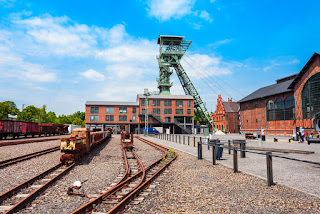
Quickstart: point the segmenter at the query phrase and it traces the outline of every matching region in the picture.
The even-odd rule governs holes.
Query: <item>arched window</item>
[[[302,102],[303,118],[309,119],[313,117],[316,114],[320,112],[320,73],[318,73],[314,75],[306,82],[302,91]]]
[[[275,120],[284,120],[284,103],[282,99],[283,98],[279,98],[275,101],[274,105],[275,109]]]
[[[288,96],[285,100],[284,102],[285,110],[285,120],[293,120],[295,117],[295,102],[293,97],[292,96]]]
[[[274,112],[275,108],[274,103],[272,100],[269,100],[266,105],[267,117],[267,121],[274,121],[275,119],[275,110]]]

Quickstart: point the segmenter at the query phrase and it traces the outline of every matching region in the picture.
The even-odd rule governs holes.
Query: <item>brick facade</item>
[[[120,126],[120,130],[133,131],[131,130],[138,127],[140,128],[144,128],[144,119],[146,106],[145,105],[145,97],[142,95],[137,95],[137,102],[95,102],[87,102],[86,107],[86,124],[92,127],[96,125],[98,127]],[[193,112],[194,104],[192,96],[178,96],[170,95],[166,97],[153,95],[148,100],[148,106],[149,122],[150,126],[161,126],[165,128],[171,125],[179,124],[183,124],[184,128],[189,128],[191,131],[191,125],[193,125],[193,121],[194,111]],[[112,113],[106,111],[107,107],[112,109]],[[95,107],[98,108],[98,113],[95,112]],[[109,119],[111,115],[112,120]],[[175,127],[177,132],[179,130]]]
[[[238,104],[234,102],[232,102],[232,99],[228,99],[228,102],[223,102],[222,99],[221,95],[218,95],[216,110],[214,113],[211,113],[212,119],[214,120],[215,126],[218,130],[225,132],[226,131],[232,133],[238,133],[239,131],[239,121]]]
[[[261,133],[261,127],[264,131],[264,134],[283,135],[292,135],[299,127],[303,128],[307,136],[311,133],[317,134],[319,132],[315,130],[314,124],[314,120],[319,120],[319,116],[312,116],[312,118],[304,119],[303,116],[302,93],[305,85],[309,79],[319,72],[320,61],[319,54],[315,53],[300,72],[294,76],[287,88],[281,93],[275,94],[271,96],[262,96],[259,98],[249,99],[244,98],[245,101],[240,100],[241,132],[255,132],[259,134]],[[267,104],[270,100],[274,102],[279,98],[283,100],[290,96],[294,97],[294,118],[288,120],[284,119],[271,121],[267,119]],[[262,88],[246,97],[251,97],[254,93],[259,93],[259,90],[264,90]],[[315,97],[315,99],[320,99],[320,97]]]

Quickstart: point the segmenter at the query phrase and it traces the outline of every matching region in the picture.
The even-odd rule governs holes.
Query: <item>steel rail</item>
[[[151,182],[157,178],[163,170],[171,164],[173,160],[175,160],[177,156],[176,152],[174,152],[174,157],[170,160],[154,173],[153,174],[148,180],[144,182],[137,188],[136,188],[132,191],[121,201],[111,210],[107,213],[109,214],[113,214],[118,213],[124,209],[126,205],[130,203],[135,197],[139,195],[141,191],[142,191],[147,187],[149,186]],[[167,150],[169,150],[170,149],[165,147],[148,140],[138,137],[138,139],[155,147],[155,145],[158,147],[164,148]],[[159,163],[160,163],[162,159],[158,162]],[[168,154],[164,155],[167,156],[167,155]]]
[[[77,163],[73,163],[64,170],[54,177],[49,181],[48,181],[43,185],[34,191],[26,197],[20,201],[4,213],[5,214],[11,214],[16,212],[23,208],[28,204],[30,203],[43,192],[49,187],[52,185],[59,179],[72,169],[76,164]],[[62,166],[64,165],[61,163],[59,163],[59,164],[50,169],[48,169],[52,171],[50,173],[56,170]],[[11,191],[11,194],[14,194],[14,189],[12,193]],[[47,169],[46,173],[48,171]],[[47,175],[49,174],[48,172]]]
[[[40,151],[28,154],[13,158],[2,161],[0,161],[0,169],[16,163],[30,159],[36,157],[46,154],[56,151],[58,151],[60,149],[59,145],[58,147],[54,147],[49,149],[47,149]]]
[[[43,192],[49,187],[52,185],[63,176],[70,171],[73,167],[77,165],[79,163],[72,163],[66,168],[58,174],[54,176],[51,180],[48,181],[39,188],[35,190],[4,213],[5,214],[9,214],[14,213],[22,209],[28,204],[30,203]],[[25,188],[37,181],[40,180],[51,173],[63,166],[66,166],[62,163],[60,163],[55,166],[41,173],[18,185],[4,193],[0,195],[0,203],[9,198],[24,188]],[[102,142],[108,139],[109,137],[105,138],[99,142]],[[97,144],[94,146],[97,147]]]
[[[120,183],[119,183],[108,190],[107,191],[96,198],[90,201],[70,214],[81,214],[88,213],[92,210],[94,205],[102,203],[102,201],[106,200],[108,197],[114,194],[130,183],[137,179],[143,173],[141,169],[139,172],[125,180]],[[164,156],[163,156],[145,168],[144,173],[148,172],[153,167],[159,163],[163,158],[167,156],[167,152],[163,149],[156,148],[159,150],[163,152],[164,154]],[[138,188],[139,187],[135,187],[134,189],[130,191],[127,195],[131,194],[129,193],[131,192]]]
[[[25,140],[8,142],[0,142],[0,147],[4,146],[8,146],[21,144],[34,143],[38,142],[51,141],[58,140],[61,138],[59,137],[56,138],[42,139]]]

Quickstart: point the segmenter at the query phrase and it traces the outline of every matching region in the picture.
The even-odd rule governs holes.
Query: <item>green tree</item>
[[[38,122],[39,120],[39,115],[40,109],[32,105],[28,106],[23,109],[23,121],[30,122]],[[18,117],[19,121],[20,120],[22,119]]]
[[[47,113],[45,120],[46,123],[56,123],[56,118],[57,120],[56,114],[53,112],[51,111]]]
[[[19,114],[19,110],[16,105],[13,101],[3,101],[5,102],[0,102],[0,119],[8,119],[8,114],[15,115]]]
[[[76,111],[78,112],[73,113],[75,114],[69,115],[70,120],[73,121],[77,118],[78,118],[84,121],[85,119],[85,112],[84,112]]]
[[[71,122],[68,116],[67,116],[63,114],[61,115],[59,115],[56,119],[56,124],[71,124]]]
[[[43,105],[42,108],[39,109],[39,121],[38,119],[39,124],[41,124],[45,122],[47,114],[46,111],[46,105]]]
[[[77,117],[78,118],[74,118],[76,119],[72,122],[72,124],[82,126],[80,127],[84,127],[83,123],[84,124],[83,122],[85,122],[81,119]]]

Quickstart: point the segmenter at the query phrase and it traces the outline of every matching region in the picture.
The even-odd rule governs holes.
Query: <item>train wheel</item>
[[[12,138],[15,139],[15,135],[13,135]]]

